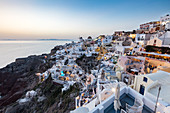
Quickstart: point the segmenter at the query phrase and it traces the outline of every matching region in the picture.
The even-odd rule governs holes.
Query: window
[[[138,40],[140,40],[140,37],[138,37]]]
[[[144,82],[147,82],[148,79],[145,77],[143,79]]]
[[[144,95],[145,90],[145,86],[141,85],[140,84],[140,89],[139,93],[143,95]]]
[[[130,63],[128,59],[127,64],[129,64]]]
[[[156,40],[154,40],[154,43],[156,43]]]

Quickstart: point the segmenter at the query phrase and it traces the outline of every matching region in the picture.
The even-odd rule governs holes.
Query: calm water
[[[65,43],[69,43],[72,41],[0,41],[0,68],[1,68],[12,62],[14,62],[16,58],[27,57],[29,55],[40,55],[44,53],[49,53],[51,49],[57,45],[64,45]]]

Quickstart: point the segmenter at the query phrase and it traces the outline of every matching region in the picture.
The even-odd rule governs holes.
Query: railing
[[[128,113],[124,110],[122,108],[120,113]]]
[[[146,97],[143,97],[145,96],[139,94],[138,92],[134,90],[129,87],[122,87],[120,91],[120,96],[124,94],[129,94],[135,98],[139,98],[141,100],[143,104],[139,104],[141,105],[141,107],[139,106],[137,110],[140,110],[135,112],[130,112],[124,111],[122,108],[121,112],[122,111],[121,113],[140,113],[142,112],[139,112],[143,110],[143,106],[145,103],[145,106],[151,109],[151,112],[153,112],[152,109],[153,111],[154,107],[155,104],[150,100]],[[89,112],[90,113],[104,113],[104,109],[105,111],[112,103],[113,105],[113,100],[115,99],[115,95],[114,94],[112,95],[100,104],[94,108],[94,109]],[[135,108],[133,106],[127,105],[127,107],[131,108]],[[138,101],[136,99],[136,105],[138,105]],[[105,108],[102,108],[103,107]]]
[[[142,113],[143,107],[143,101],[139,99],[136,99],[135,97],[135,101],[133,106],[130,106],[130,105],[126,103],[126,112],[131,113]]]

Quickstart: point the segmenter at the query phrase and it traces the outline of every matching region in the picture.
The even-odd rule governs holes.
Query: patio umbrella
[[[97,80],[97,99],[99,102],[100,104],[101,102],[101,91],[100,87],[99,80]]]
[[[118,82],[115,92],[115,97],[114,104],[114,108],[117,112],[117,109],[120,109],[121,104],[119,99],[120,97],[120,86]]]

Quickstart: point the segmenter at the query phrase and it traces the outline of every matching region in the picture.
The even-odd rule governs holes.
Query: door
[[[139,93],[143,95],[144,95],[145,87],[142,85],[140,85],[140,92]]]

